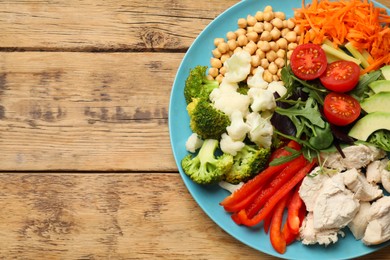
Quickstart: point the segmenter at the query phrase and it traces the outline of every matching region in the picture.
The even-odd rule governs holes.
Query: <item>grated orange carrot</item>
[[[390,64],[390,17],[387,13],[385,8],[377,7],[371,2],[367,0],[342,0],[338,1],[320,0],[313,0],[311,4],[306,5],[304,0],[302,0],[302,7],[295,10],[295,22],[299,27],[301,34],[299,44],[310,42],[317,44],[322,44],[326,38],[332,41],[334,46],[337,47],[349,42],[357,49],[361,52],[366,51],[373,57],[369,60],[370,66],[363,71],[364,72],[375,70],[386,64]]]

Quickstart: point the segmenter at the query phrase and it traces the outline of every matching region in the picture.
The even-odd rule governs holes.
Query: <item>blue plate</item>
[[[345,238],[340,238],[338,242],[325,248],[319,245],[313,246],[306,246],[298,242],[294,243],[287,247],[286,253],[282,255],[278,254],[272,247],[269,237],[259,228],[249,228],[237,225],[231,220],[230,216],[219,204],[229,193],[221,188],[217,185],[205,186],[198,185],[194,183],[184,174],[180,163],[183,157],[188,154],[185,148],[185,143],[191,132],[189,125],[189,120],[186,108],[186,104],[183,93],[185,81],[191,68],[197,65],[204,65],[209,66],[209,62],[211,57],[211,52],[214,47],[213,42],[214,38],[224,37],[228,31],[235,31],[237,28],[237,20],[250,14],[254,16],[258,10],[263,10],[265,6],[269,5],[273,7],[274,11],[284,11],[288,18],[293,16],[293,8],[297,8],[301,7],[301,0],[291,0],[287,1],[275,0],[247,0],[242,1],[228,9],[209,24],[200,34],[196,39],[184,57],[177,73],[172,90],[171,95],[169,109],[169,124],[170,138],[174,156],[181,176],[187,188],[197,203],[212,220],[228,233],[243,243],[260,251],[277,257],[289,259],[342,259],[358,257],[373,252],[390,244],[386,243],[379,246],[369,247],[365,246],[361,241],[356,241],[351,233],[347,229]],[[389,9],[382,5],[374,2],[378,6]]]

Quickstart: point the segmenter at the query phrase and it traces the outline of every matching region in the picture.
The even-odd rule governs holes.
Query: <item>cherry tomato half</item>
[[[354,98],[346,94],[342,93],[331,92],[325,97],[324,102],[324,114],[326,119],[331,123],[335,125],[342,126],[348,125],[356,120],[360,116],[361,108],[359,102]]]
[[[339,92],[343,93],[352,90],[357,84],[359,80],[360,74],[360,67],[356,63],[349,61],[336,61],[329,64],[324,74],[319,78],[324,87],[332,91]]]
[[[327,67],[327,60],[326,55],[323,49],[318,45],[310,43],[306,43],[308,44],[303,44],[296,47],[291,56],[290,61],[291,68],[294,75],[301,79],[306,80],[312,80],[321,76],[325,71]]]

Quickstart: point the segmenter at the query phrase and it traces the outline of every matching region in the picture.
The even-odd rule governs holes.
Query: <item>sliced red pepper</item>
[[[287,193],[284,197],[283,196],[275,206],[274,213],[272,214],[272,218],[270,228],[270,240],[273,247],[278,253],[283,254],[285,253],[286,249],[286,241],[282,232],[281,229],[283,218],[283,214],[284,210],[286,207],[287,201],[289,194]]]
[[[314,160],[305,166],[298,172],[286,183],[271,197],[260,211],[252,218],[248,218],[245,210],[240,210],[237,214],[240,219],[242,224],[248,226],[252,226],[256,225],[262,221],[272,210],[275,206],[280,200],[282,198],[294,188],[310,171],[317,162]]]
[[[236,212],[240,210],[245,208],[252,203],[252,202],[256,197],[262,190],[260,186],[259,189],[258,189],[251,194],[248,195],[248,196],[237,203],[235,204],[229,204],[225,206],[224,207],[225,211],[230,212]]]
[[[293,195],[288,205],[288,210],[287,221],[286,221],[290,229],[293,234],[297,234],[299,233],[299,229],[301,225],[301,221],[299,215],[300,210],[303,206],[304,204],[299,194],[300,182],[296,187],[294,191]]]
[[[297,239],[298,235],[299,234],[294,234],[287,223],[288,222],[285,222],[282,231],[282,233],[286,242],[286,245],[290,245],[292,243]]]
[[[263,228],[265,233],[268,234],[272,219],[273,213],[271,212],[268,216],[264,218],[263,224]]]
[[[248,218],[252,218],[256,214],[272,195],[286,183],[306,164],[306,160],[303,155],[302,155],[297,158],[292,160],[287,167],[282,170],[278,175],[274,177],[272,181],[268,184],[262,190],[252,203],[246,209],[246,211]]]
[[[250,196],[257,190],[261,187],[275,174],[279,172],[287,166],[290,163],[288,162],[282,164],[274,166],[270,166],[257,175],[252,179],[247,182],[240,188],[224,199],[220,204],[220,205],[225,207],[229,205],[230,206],[237,204],[249,196]],[[291,153],[283,149],[278,155],[280,157],[290,155]],[[296,147],[295,141],[292,141],[287,145]]]

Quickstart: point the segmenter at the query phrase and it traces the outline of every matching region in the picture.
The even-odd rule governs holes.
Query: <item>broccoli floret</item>
[[[205,139],[197,155],[189,154],[182,159],[181,164],[185,174],[189,176],[193,181],[199,184],[208,184],[215,183],[220,181],[224,178],[225,174],[231,170],[233,163],[233,156],[229,154],[224,153],[218,157],[214,154],[220,141],[213,139]]]
[[[217,109],[210,103],[207,100],[199,98],[194,98],[192,102],[187,105],[187,110],[190,117],[190,127],[194,133],[199,134],[197,135],[203,139],[215,139],[219,140],[224,132],[226,132],[226,127],[230,125],[231,122],[228,115]]]
[[[199,65],[194,68],[190,70],[190,73],[185,82],[184,94],[187,105],[191,102],[193,98],[203,98],[208,100],[209,96],[213,89],[218,87],[219,85],[218,81],[212,80],[207,79],[206,74],[207,66],[201,66]]]
[[[245,182],[257,175],[261,170],[265,168],[268,162],[271,152],[271,148],[259,148],[258,146],[246,144],[233,158],[234,162],[232,169],[226,174],[225,179],[228,183],[236,184],[241,182]]]

